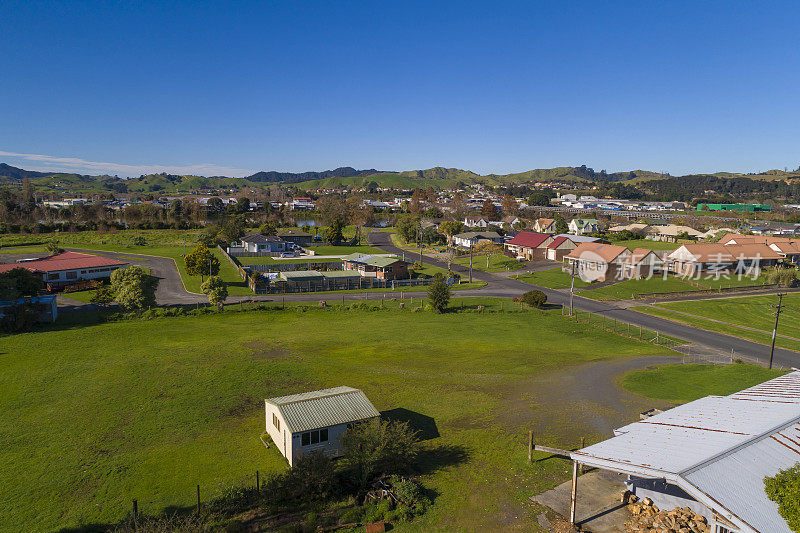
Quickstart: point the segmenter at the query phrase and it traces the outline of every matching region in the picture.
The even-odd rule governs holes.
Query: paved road
[[[704,330],[683,324],[617,307],[611,303],[592,300],[575,295],[573,305],[578,310],[601,313],[611,319],[615,319],[681,339],[711,347],[726,353],[732,351],[765,361],[769,359],[769,346],[714,332]],[[207,297],[187,292],[184,288],[181,279],[173,261],[167,258],[148,256],[137,256],[129,253],[93,252],[104,256],[118,258],[149,268],[161,281],[156,296],[161,305],[182,305],[207,302]],[[458,291],[457,296],[506,297],[516,297],[526,291],[537,288],[546,294],[550,303],[569,306],[569,295],[563,292],[543,287],[538,287],[501,275],[473,270],[473,280],[486,281],[486,288]],[[379,298],[381,293],[350,293],[338,295],[332,294],[324,295],[309,293],[292,295],[262,295],[230,297],[228,302],[253,301],[317,301],[321,299],[362,300],[366,298]],[[401,249],[393,245],[388,233],[373,231],[368,236],[369,244],[398,255],[405,254],[407,259],[414,260],[413,253]],[[775,348],[775,363],[785,367],[800,367],[800,352]],[[425,256],[424,263],[447,269],[447,262]],[[454,263],[451,268],[467,279],[468,268]],[[140,260],[132,260],[133,257],[140,257]]]

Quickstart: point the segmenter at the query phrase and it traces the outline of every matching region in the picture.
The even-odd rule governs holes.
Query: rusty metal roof
[[[768,499],[764,491],[763,478],[800,462],[800,372],[796,371],[728,396],[711,396],[700,399],[617,429],[614,437],[571,453],[572,459],[584,464],[644,477],[662,478],[682,488],[706,506],[726,517],[745,531],[790,532],[789,528],[778,513],[776,504]]]
[[[344,386],[267,399],[264,401],[277,407],[289,430],[293,433],[328,427],[378,417],[379,413],[361,390]]]

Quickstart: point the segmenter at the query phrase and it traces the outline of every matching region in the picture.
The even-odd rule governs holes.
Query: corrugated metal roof
[[[679,486],[704,504],[727,517],[746,530],[784,532],[790,531],[777,511],[777,506],[766,497],[762,479],[800,462],[800,372],[794,372],[725,397],[709,396],[617,429],[615,437],[571,453],[573,459],[585,464],[647,477],[662,477]]]
[[[380,416],[378,412],[362,391],[348,386],[341,386],[332,388],[285,396],[266,399],[266,402],[276,406],[280,412],[289,430],[293,433],[322,428],[340,424],[354,422]]]

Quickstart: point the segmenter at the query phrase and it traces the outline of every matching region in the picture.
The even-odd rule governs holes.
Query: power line
[[[785,295],[779,292],[778,297],[778,304],[770,307],[776,308],[775,315],[775,322],[772,334],[770,355],[769,360],[769,369],[772,369],[775,344],[780,313],[784,306],[782,304],[782,297]]]

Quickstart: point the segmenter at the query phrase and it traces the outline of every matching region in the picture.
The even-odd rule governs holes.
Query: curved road
[[[734,352],[756,358],[762,361],[768,361],[770,347],[733,336],[709,331],[661,318],[617,307],[609,303],[589,299],[574,295],[574,307],[579,310],[603,314],[609,318],[614,319],[712,348],[727,353]],[[187,292],[184,287],[174,262],[167,258],[132,254],[93,251],[97,254],[120,259],[149,268],[152,274],[160,279],[157,298],[160,305],[182,305],[207,302],[206,296]],[[507,277],[473,269],[473,279],[487,282],[484,288],[459,291],[457,296],[516,297],[534,287],[547,294],[548,302],[558,305],[569,306],[569,295],[552,289],[536,286]],[[229,302],[250,301],[275,301],[282,299],[289,301],[319,301],[323,295],[308,293],[276,297],[271,295],[235,296],[229,298]],[[368,235],[368,243],[389,253],[401,255],[410,253],[393,245],[389,233],[374,231]],[[776,364],[785,367],[800,367],[800,352],[776,348],[774,360]],[[327,294],[330,299],[360,300],[370,293],[347,293],[340,295]],[[446,262],[426,256],[423,262],[442,268],[447,268]],[[453,263],[452,269],[463,275],[469,273],[467,268]]]

